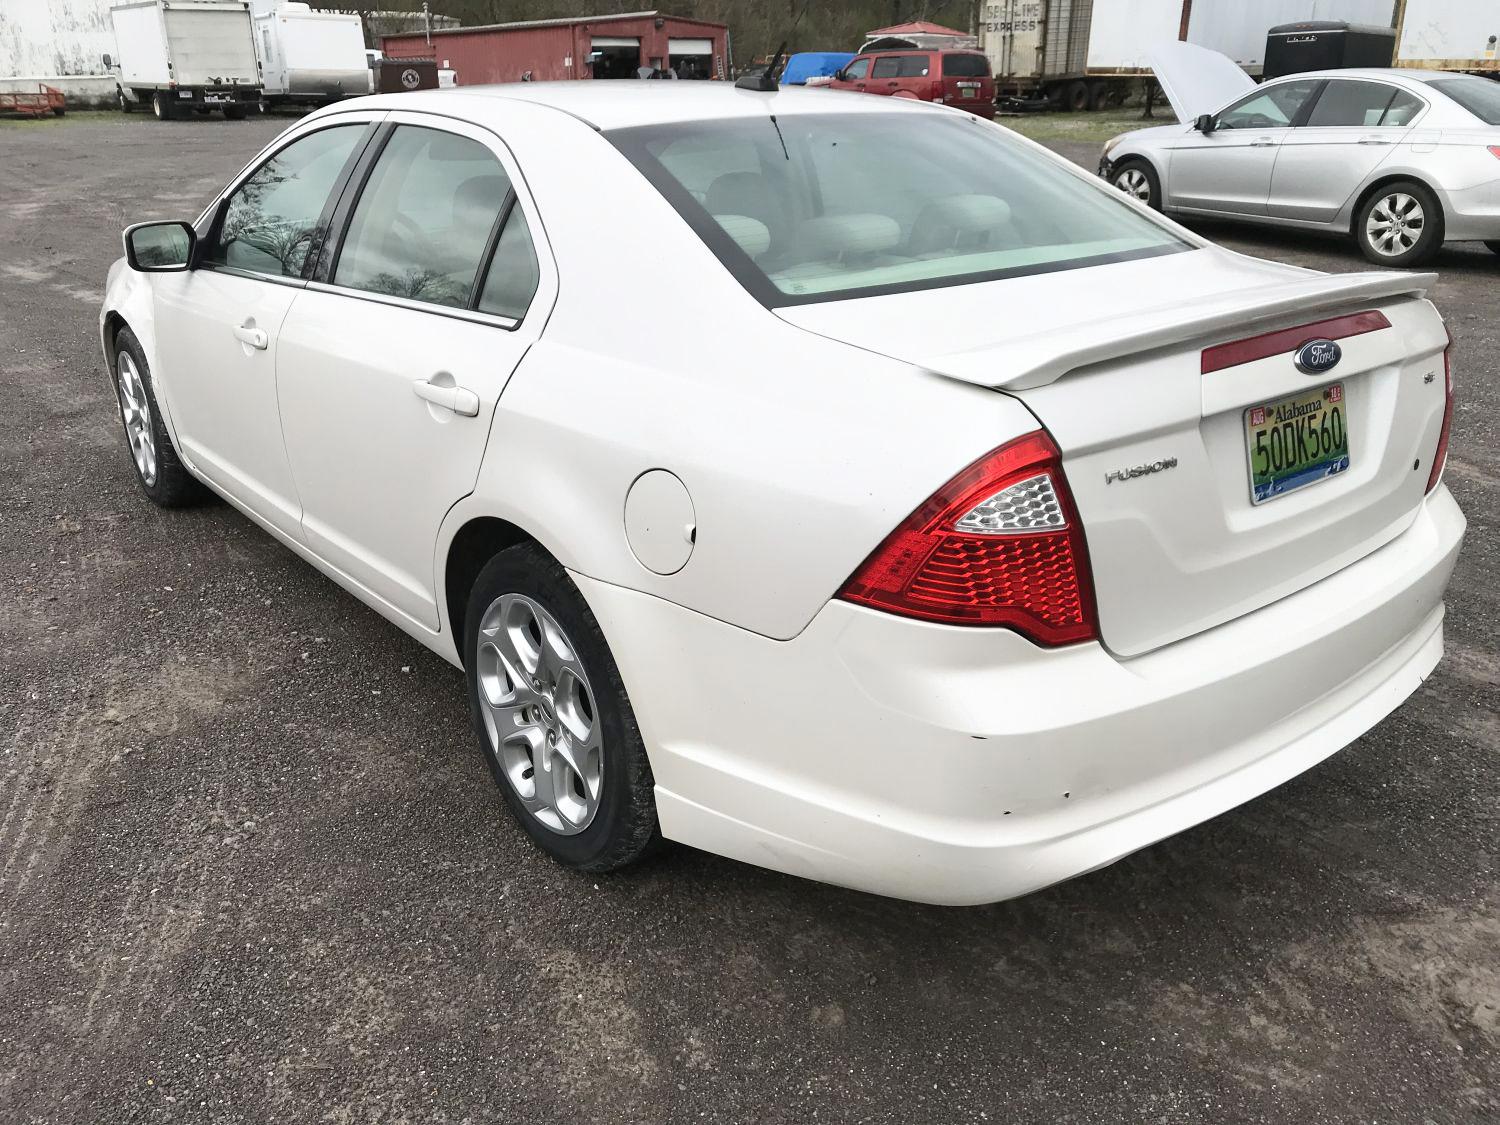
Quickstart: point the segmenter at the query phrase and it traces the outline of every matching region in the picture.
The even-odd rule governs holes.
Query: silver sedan
[[[1104,148],[1098,173],[1143,203],[1167,212],[1351,234],[1367,258],[1385,266],[1415,266],[1432,257],[1445,241],[1478,240],[1500,254],[1500,82],[1452,73],[1386,69],[1350,69],[1289,75],[1257,86],[1224,56],[1185,44],[1173,44],[1154,59],[1159,80],[1182,124],[1137,130],[1114,138]]]

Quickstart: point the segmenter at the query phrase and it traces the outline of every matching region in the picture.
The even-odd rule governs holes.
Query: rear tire
[[[1500,256],[1500,240],[1490,240],[1483,243],[1490,251]]]
[[[164,423],[156,398],[150,371],[141,345],[130,328],[122,328],[115,338],[112,370],[120,413],[138,484],[151,502],[163,508],[186,507],[209,498],[209,492],[181,463]]]
[[[518,823],[539,848],[563,864],[591,873],[615,870],[636,861],[660,842],[651,768],[624,685],[598,623],[565,569],[533,543],[522,543],[498,553],[478,574],[467,603],[463,651],[474,728],[493,776]]]
[[[1154,169],[1147,161],[1137,158],[1128,158],[1118,163],[1111,171],[1110,182],[1117,188],[1155,210],[1162,210],[1159,179]]]
[[[1109,103],[1111,92],[1111,87],[1109,83],[1099,82],[1090,87],[1089,100],[1089,109],[1093,111],[1102,111]]]
[[[174,119],[176,115],[176,108],[172,101],[163,95],[162,91],[155,91],[152,97],[152,110],[157,119],[165,121]]]
[[[225,106],[224,111],[225,120],[244,120],[246,117],[246,111],[243,106],[235,105]]]
[[[1063,108],[1072,112],[1082,112],[1089,108],[1091,95],[1089,85],[1081,80],[1075,80],[1065,87],[1063,95]]]
[[[1412,180],[1394,182],[1378,189],[1360,206],[1354,221],[1354,237],[1365,257],[1373,263],[1394,268],[1412,267],[1430,260],[1441,247],[1444,235],[1444,218],[1440,204],[1434,194],[1423,184]]]

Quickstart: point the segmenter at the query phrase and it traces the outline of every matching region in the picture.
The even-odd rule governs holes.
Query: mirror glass
[[[131,231],[129,235],[130,251],[136,268],[148,270],[162,270],[187,267],[192,241],[187,226],[179,222],[165,222],[145,225]]]

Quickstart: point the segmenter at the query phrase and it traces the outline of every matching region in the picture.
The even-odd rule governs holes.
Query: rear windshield
[[[1429,85],[1456,102],[1488,125],[1500,125],[1500,82],[1475,76],[1462,76],[1431,81]]]
[[[943,56],[943,76],[956,77],[987,77],[990,73],[988,59],[982,54],[948,54]]]
[[[989,123],[937,113],[862,113],[749,118],[635,128],[606,134],[682,215],[725,265],[764,305],[777,306],[928,288],[1124,261],[1190,249],[1191,245],[1128,205],[1117,193],[1081,178]]]

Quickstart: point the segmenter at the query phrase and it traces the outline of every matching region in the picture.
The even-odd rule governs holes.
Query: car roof
[[[1286,80],[1348,78],[1417,83],[1425,84],[1438,79],[1456,77],[1454,73],[1403,68],[1346,68],[1301,72],[1279,76],[1274,81],[1279,83]]]
[[[701,120],[824,113],[942,113],[951,111],[911,99],[877,98],[818,88],[782,87],[773,92],[741,89],[722,81],[588,80],[474,86],[362,97],[337,104],[348,109],[405,109],[441,113],[485,124],[502,124],[506,103],[519,101],[554,108],[602,130]]]

